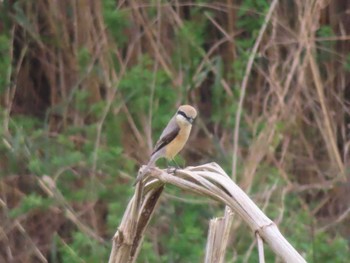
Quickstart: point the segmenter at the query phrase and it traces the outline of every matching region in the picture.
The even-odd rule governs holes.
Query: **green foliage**
[[[5,91],[9,84],[8,81],[9,72],[11,68],[10,53],[10,41],[9,37],[5,34],[1,34],[0,37],[0,58],[1,56],[0,63],[0,95]]]
[[[79,49],[78,56],[78,61],[80,68],[80,70],[81,74],[85,73],[87,65],[90,63],[91,63],[91,55],[89,51],[86,47],[82,47],[84,48]]]
[[[346,57],[345,64],[344,63],[344,67],[349,73],[350,71],[350,55],[349,53]]]
[[[102,173],[116,175],[120,169],[126,172],[134,170],[134,163],[130,160],[126,162],[122,156],[122,150],[117,143],[115,130],[107,130],[111,134],[106,137],[113,138],[109,142],[109,147],[102,147],[95,149],[96,128],[94,124],[81,127],[70,126],[70,128],[56,136],[51,137],[47,131],[41,127],[41,122],[36,118],[18,116],[11,119],[10,126],[11,137],[6,138],[7,145],[0,144],[0,151],[8,161],[1,171],[1,176],[6,176],[7,172],[17,173],[21,176],[27,176],[28,172],[37,176],[49,175],[56,181],[57,187],[67,202],[83,203],[92,200],[103,199],[107,201],[112,211],[109,215],[111,233],[115,230],[115,226],[119,222],[125,208],[122,204],[127,202],[132,190],[119,185],[117,176],[105,177],[90,181],[91,174],[84,172],[90,170],[93,165],[95,150],[97,151],[96,169]],[[100,244],[78,231],[74,234],[72,240],[68,243],[60,243],[56,258],[62,258],[63,262],[103,262],[107,261],[110,249],[109,244]],[[15,218],[28,215],[36,210],[45,211],[52,205],[53,199],[37,194],[37,186],[32,189],[26,189],[33,192],[25,195],[17,206],[10,210],[9,216]],[[81,136],[83,132],[85,138],[79,149],[72,138]]]
[[[335,35],[331,26],[325,25],[320,27],[316,33],[318,38],[325,38],[325,40],[321,41],[318,42],[318,46],[316,47],[318,52],[317,54],[317,58],[320,64],[321,63],[331,60],[331,59],[334,55],[334,54],[333,50],[335,46],[335,42],[328,39],[326,38],[334,37]]]
[[[152,61],[146,56],[141,58],[138,64],[129,70],[121,82],[119,88],[126,98],[126,102],[129,107],[130,111],[133,115],[137,124],[141,125],[140,113],[148,113],[151,105],[153,111],[151,116],[158,116],[156,122],[152,123],[152,129],[159,136],[159,131],[163,129],[169,119],[169,109],[174,107],[173,103],[176,101],[176,92],[172,87],[171,81],[164,71],[160,70],[155,73],[153,71]],[[154,88],[152,83],[158,87],[154,92],[153,96],[149,96]]]
[[[21,200],[21,204],[17,207],[11,210],[9,215],[14,218],[19,217],[17,216],[23,215],[31,211],[39,210],[43,210],[47,209],[50,205],[51,204],[51,200],[42,197],[35,193],[32,193],[27,195]]]
[[[3,142],[7,142],[4,144],[0,144],[0,151],[2,155],[7,161],[5,166],[0,171],[0,176],[4,176],[10,172],[22,174],[25,170],[27,161],[32,157],[32,150],[36,145],[34,141],[38,141],[41,142],[41,137],[42,133],[40,129],[38,119],[27,116],[17,116],[12,118],[9,124],[9,129],[12,137],[5,136],[4,131],[0,130],[0,136],[3,137]],[[31,136],[27,136],[29,132]]]
[[[174,203],[170,206],[164,203],[162,203],[153,220],[152,225],[157,232],[155,235],[159,241],[160,247],[158,248],[161,252],[159,257],[155,257],[151,251],[155,249],[152,244],[153,242],[148,237],[144,242],[139,259],[139,262],[197,262],[204,258],[205,241],[207,234],[208,222],[217,209],[209,209],[212,211],[208,211],[207,205],[192,204],[187,202],[185,203],[171,199],[166,202],[170,202]],[[175,216],[176,220],[172,220],[171,224],[167,224],[166,229],[156,230],[159,229],[157,225],[162,224],[162,220],[170,220],[167,218],[174,218]],[[177,189],[170,189],[170,186],[168,190],[173,196],[180,196],[182,192]],[[222,207],[219,208],[222,212]]]
[[[91,263],[96,262],[107,262],[110,249],[110,247],[101,244],[81,232],[74,232],[73,235],[71,245],[69,246],[61,244],[59,248],[60,252],[61,252],[62,262],[74,262],[72,263],[79,262],[87,262]]]
[[[162,237],[167,244],[169,249],[167,254],[170,260],[174,262],[193,262],[203,257],[204,254],[205,240],[207,228],[207,221],[203,217],[203,211],[198,207],[188,204],[184,207],[176,207],[174,212],[177,216],[177,219],[174,225],[172,225],[170,231],[169,236]]]
[[[208,23],[203,16],[199,15],[199,10],[194,13],[195,18],[193,20],[184,22],[181,28],[180,27],[176,33],[175,40],[176,46],[173,59],[174,63],[179,67],[183,68],[188,75],[185,76],[190,79],[194,75],[194,71],[200,62],[202,58],[205,53],[203,47],[205,32]]]
[[[11,7],[10,5],[10,1],[8,0],[3,0],[0,7],[0,21],[2,21],[3,31],[1,32],[1,36],[6,34],[6,32],[9,32],[9,28],[10,30],[12,23],[11,25],[11,20],[10,15],[9,17]]]
[[[269,1],[263,0],[245,0],[240,7],[238,14],[237,27],[244,30],[244,32],[251,37],[246,37],[237,39],[239,47],[244,49],[247,48],[251,48],[259,31],[264,20],[264,15],[269,6]]]
[[[293,195],[288,195],[285,205],[287,208],[284,214],[283,220],[282,231],[286,236],[290,237],[289,240],[294,247],[300,252],[305,255],[307,262],[340,262],[338,263],[346,262],[350,251],[349,250],[348,243],[344,238],[337,235],[334,237],[331,233],[322,232],[314,233],[316,221],[315,218],[302,208],[302,206]],[[337,250],[337,254],[333,252]]]
[[[332,238],[327,233],[323,232],[318,232],[313,239],[313,251],[308,250],[307,256],[308,262],[327,262],[344,263],[349,258],[350,252],[349,245],[347,241],[342,237],[338,235]],[[336,253],[333,252],[336,251]]]
[[[112,0],[105,0],[101,3],[103,3],[103,14],[104,20],[109,29],[111,29],[109,32],[116,42],[117,43],[122,47],[126,44],[128,39],[125,33],[130,23],[130,19],[128,19],[128,13],[121,10],[118,10],[116,6],[116,1]]]

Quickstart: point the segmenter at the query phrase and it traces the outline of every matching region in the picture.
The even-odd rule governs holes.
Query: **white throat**
[[[185,118],[185,117],[180,114],[177,114],[176,116],[176,120],[179,125],[182,126],[187,126],[192,124]]]

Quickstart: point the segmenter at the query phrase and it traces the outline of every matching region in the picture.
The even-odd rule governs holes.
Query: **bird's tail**
[[[140,181],[144,178],[144,176],[148,171],[150,168],[151,167],[155,165],[156,159],[157,158],[151,158],[149,162],[145,168],[141,171],[139,172],[137,177],[134,183],[133,182],[133,186],[134,186]]]

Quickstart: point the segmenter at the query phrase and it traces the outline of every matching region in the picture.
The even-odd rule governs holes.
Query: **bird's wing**
[[[161,140],[161,138],[165,136],[178,128],[179,128],[176,120],[176,113],[170,120],[167,125],[164,129],[162,133],[159,138],[160,138],[159,140]]]
[[[177,136],[180,130],[180,128],[177,123],[175,117],[173,117],[168,124],[162,133],[153,150],[152,155],[154,154],[167,145]]]

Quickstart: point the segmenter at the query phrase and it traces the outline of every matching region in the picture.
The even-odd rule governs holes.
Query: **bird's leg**
[[[169,166],[169,165],[168,163],[167,169],[167,173],[170,174],[175,174],[176,168],[174,167]]]
[[[168,162],[167,160],[168,166],[167,172],[169,173],[176,174],[176,171],[179,169],[181,169],[179,165],[178,165],[174,159],[171,159],[172,162],[175,163],[175,167],[171,167],[169,164],[169,160]]]
[[[167,169],[167,173],[170,174],[175,174],[177,169],[176,167],[168,167]]]
[[[175,160],[176,159],[172,159],[172,161],[175,163],[176,169],[174,170],[179,169],[180,169],[180,167]]]

